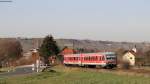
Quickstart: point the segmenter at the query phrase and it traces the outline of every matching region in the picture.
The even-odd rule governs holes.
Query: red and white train
[[[99,66],[107,68],[113,68],[117,66],[117,57],[115,53],[113,52],[101,52],[99,53],[88,53],[76,54],[72,54],[64,55],[64,58],[63,63],[66,65],[71,65],[86,66]]]

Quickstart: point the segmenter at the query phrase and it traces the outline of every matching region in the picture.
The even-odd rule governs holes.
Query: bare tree
[[[15,40],[9,40],[5,39],[7,40],[0,40],[0,61],[3,63],[9,63],[14,61],[20,58],[21,56],[22,58],[22,50],[23,52],[22,47],[19,41]]]

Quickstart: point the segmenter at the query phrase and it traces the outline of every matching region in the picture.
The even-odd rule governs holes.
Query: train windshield
[[[114,53],[109,53],[111,54],[106,54],[106,59],[109,60],[115,60],[116,58],[116,54]]]

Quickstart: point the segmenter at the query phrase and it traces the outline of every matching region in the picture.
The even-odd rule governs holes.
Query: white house
[[[130,66],[134,66],[135,64],[135,53],[132,49],[131,51],[127,51],[123,56],[123,61],[129,63]]]

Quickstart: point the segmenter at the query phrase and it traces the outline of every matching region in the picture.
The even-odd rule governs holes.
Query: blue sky
[[[123,41],[150,41],[149,36],[150,38],[150,1],[148,0],[12,0],[13,2],[12,3],[0,2],[0,37],[43,37],[48,34],[52,34],[54,37],[59,38],[64,38],[85,39],[100,40]]]

